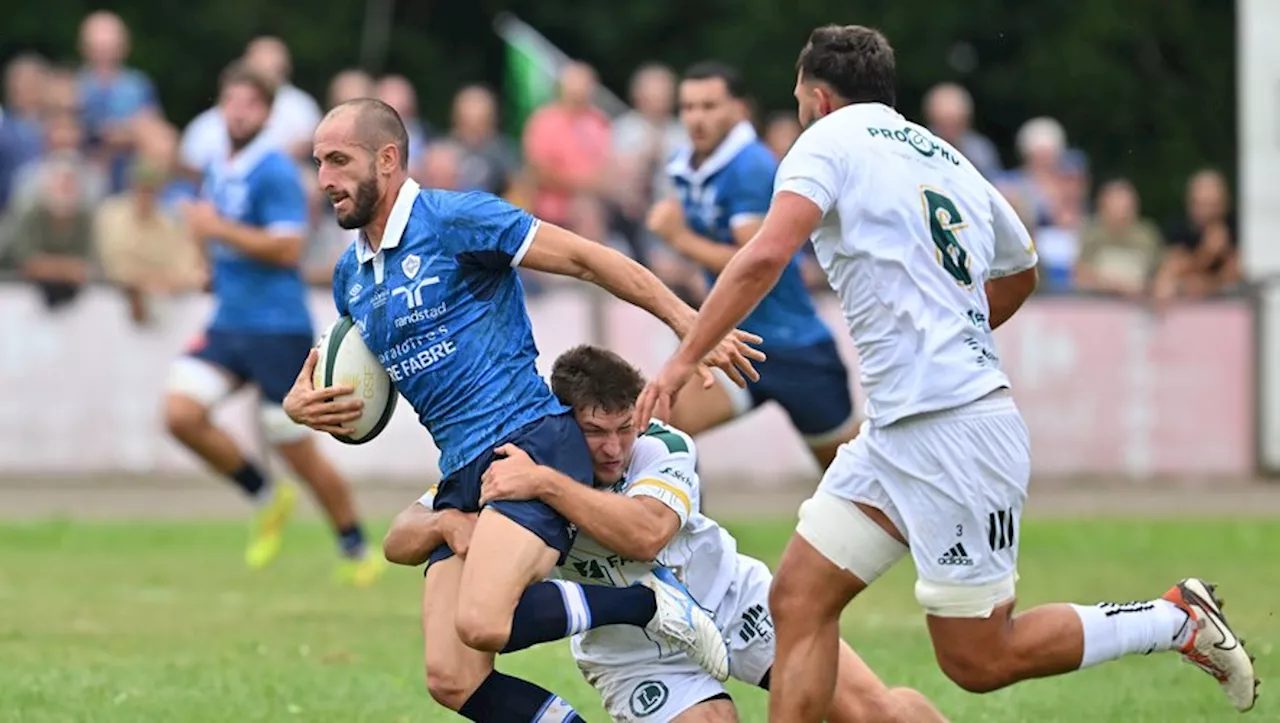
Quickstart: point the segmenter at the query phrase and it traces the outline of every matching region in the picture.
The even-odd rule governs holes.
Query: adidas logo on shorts
[[[962,543],[957,543],[942,555],[938,559],[938,564],[949,566],[973,566],[973,561],[968,555]]]

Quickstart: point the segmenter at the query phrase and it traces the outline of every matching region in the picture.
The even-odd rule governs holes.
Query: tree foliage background
[[[1022,121],[1041,114],[1060,119],[1072,144],[1088,153],[1095,181],[1115,176],[1132,177],[1143,193],[1147,213],[1163,218],[1177,212],[1188,172],[1209,164],[1234,176],[1236,146],[1234,3],[1217,0],[1038,0],[1032,4],[1015,0],[810,0],[791,6],[773,0],[475,0],[463,4],[433,0],[400,0],[395,7],[390,49],[384,67],[367,70],[403,72],[417,84],[423,116],[437,126],[446,123],[450,96],[463,83],[482,81],[501,86],[503,47],[490,29],[493,17],[508,10],[538,28],[562,49],[597,66],[605,83],[623,97],[630,72],[645,60],[661,60],[677,68],[713,56],[741,66],[761,111],[792,110],[793,61],[810,28],[827,22],[858,23],[880,27],[893,42],[898,56],[900,110],[917,119],[922,95],[936,81],[961,81],[975,96],[977,128],[997,141],[1006,165],[1014,164],[1013,137]],[[321,98],[333,73],[358,64],[365,3],[348,0],[318,4],[311,0],[226,0],[188,5],[160,0],[114,0],[106,7],[122,15],[134,33],[133,63],[156,80],[170,119],[183,124],[210,103],[218,71],[256,34],[268,32],[283,36],[294,51],[295,83]],[[8,7],[0,40],[0,60],[27,49],[73,64],[78,19],[101,6],[82,0],[45,0]]]

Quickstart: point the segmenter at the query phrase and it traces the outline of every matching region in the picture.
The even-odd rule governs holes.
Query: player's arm
[[[271,166],[266,176],[253,191],[252,201],[260,226],[244,224],[218,216],[214,217],[212,237],[218,238],[258,261],[278,266],[295,267],[299,265],[304,252],[308,210],[304,187],[296,167],[281,157],[279,162]]]
[[[602,244],[587,239],[551,223],[538,222],[526,252],[518,264],[523,267],[554,274],[572,277],[597,285],[616,297],[643,309],[661,320],[683,338],[692,325],[696,312],[679,298],[646,268],[623,254]]]
[[[215,216],[202,235],[220,240],[256,260],[269,264],[286,267],[298,266],[302,257],[304,246],[303,232],[294,224],[274,225],[263,228],[240,223],[220,216]]]
[[[657,204],[651,212],[648,227],[679,252],[715,274],[720,274],[741,247],[746,245],[759,230],[770,205],[774,178],[777,169],[772,159],[757,155],[750,158],[748,164],[734,168],[722,195],[724,199],[734,245],[719,243],[695,232],[686,225],[681,205],[674,199]]]
[[[736,252],[719,277],[701,308],[694,329],[683,341],[674,361],[700,358],[699,350],[714,345],[722,332],[739,324],[774,286],[791,260],[813,233],[837,197],[846,177],[845,162],[830,153],[831,144],[811,130],[801,136],[776,170],[776,189],[770,201],[767,191],[773,191],[773,185],[762,184],[757,176],[773,178],[764,167],[739,179],[743,185],[729,209],[732,217],[763,212],[763,220],[747,244]]]
[[[692,330],[684,338],[677,355],[681,361],[699,359],[715,346],[722,337],[742,321],[774,286],[791,260],[816,229],[823,216],[823,210],[811,200],[795,192],[781,191],[775,198],[772,206],[752,239],[736,253],[720,275],[703,305]]]
[[[993,214],[994,254],[990,278],[984,286],[989,305],[988,322],[993,330],[1009,320],[1036,289],[1038,282],[1037,264],[1038,258],[1032,238],[1010,204],[994,187],[989,187]]]
[[[466,543],[475,524],[475,515],[454,509],[434,510],[430,507],[430,492],[395,517],[383,541],[384,556],[390,563],[411,566],[421,565],[426,562],[431,552],[446,542],[456,554],[466,556]]]
[[[497,451],[506,458],[490,464],[482,479],[481,504],[503,499],[540,499],[606,548],[628,559],[640,561],[652,561],[674,536],[686,518],[660,499],[647,496],[627,496],[585,485],[552,468],[534,463],[525,453],[512,445],[506,445]]]

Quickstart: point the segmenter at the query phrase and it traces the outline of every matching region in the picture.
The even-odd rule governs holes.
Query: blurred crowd
[[[129,66],[129,30],[120,18],[107,11],[85,17],[79,29],[80,67],[61,67],[31,53],[12,58],[5,67],[3,104],[0,108],[0,278],[24,280],[37,286],[51,309],[72,301],[87,282],[101,278],[125,291],[135,320],[145,324],[157,299],[204,290],[209,280],[201,247],[185,229],[176,205],[198,193],[201,167],[228,152],[225,126],[213,106],[179,129],[165,114],[160,95],[144,70]],[[410,173],[426,187],[495,192],[547,219],[620,249],[650,267],[693,304],[708,291],[703,273],[646,228],[647,209],[671,191],[665,176],[665,161],[685,139],[676,104],[677,76],[662,64],[637,69],[628,89],[631,110],[613,119],[594,105],[598,81],[591,67],[577,62],[560,74],[557,97],[532,115],[518,140],[499,132],[500,103],[492,90],[482,85],[463,86],[453,98],[448,127],[433,128],[420,117],[413,81],[397,74],[375,78],[356,68],[333,76],[322,100],[291,84],[290,49],[277,37],[259,37],[247,44],[242,61],[277,85],[276,100],[265,133],[296,158],[312,199],[311,236],[303,271],[309,283],[328,287],[333,264],[354,233],[337,227],[309,164],[311,133],[326,108],[357,97],[378,97],[398,109],[410,129]],[[1160,224],[1143,214],[1140,190],[1124,178],[1093,179],[1086,154],[1071,146],[1065,128],[1049,116],[1029,120],[1017,131],[1015,163],[1006,166],[995,145],[975,129],[971,95],[958,85],[944,83],[928,91],[922,109],[903,109],[958,148],[1004,193],[1032,231],[1041,257],[1042,291],[1093,292],[1160,304],[1176,298],[1200,299],[1238,288],[1237,227],[1227,179],[1215,169],[1200,170],[1186,180],[1185,208]],[[763,139],[781,158],[801,131],[792,109],[761,113],[750,108]],[[827,287],[811,258],[806,273],[816,291]],[[529,275],[528,292],[538,294],[552,279]]]

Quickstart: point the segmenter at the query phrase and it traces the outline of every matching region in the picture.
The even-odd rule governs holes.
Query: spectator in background
[[[1049,117],[1039,117],[1027,121],[1019,130],[1016,141],[1023,163],[1020,168],[1003,175],[1000,182],[1007,195],[1015,196],[1027,211],[1032,221],[1029,227],[1035,239],[1040,260],[1041,288],[1046,291],[1067,291],[1073,287],[1074,267],[1079,251],[1079,227],[1084,213],[1071,191],[1072,175],[1083,179],[1083,155],[1067,155],[1066,134],[1060,123]]]
[[[611,131],[609,118],[592,104],[597,81],[595,71],[587,64],[576,62],[566,65],[560,74],[557,99],[536,111],[527,122],[524,132],[524,155],[534,183],[533,214],[593,240],[603,240],[607,230],[605,214],[600,209],[603,199],[611,195],[613,189],[609,177],[611,154]]]
[[[768,118],[761,136],[776,158],[780,161],[798,138],[803,130],[795,112],[773,112]]]
[[[123,290],[129,303],[131,317],[139,324],[148,324],[152,317],[152,306],[155,298],[203,288],[208,278],[202,250],[165,197],[175,167],[177,132],[165,124],[150,128],[131,169],[129,191],[109,197],[99,205],[94,218],[94,245],[105,277]]]
[[[1155,291],[1157,302],[1164,303],[1176,297],[1199,299],[1231,290],[1241,279],[1238,256],[1237,226],[1225,177],[1218,170],[1204,169],[1195,174],[1188,180],[1185,215],[1170,225],[1166,233],[1167,251],[1157,279]]]
[[[411,166],[420,160],[428,138],[427,128],[419,117],[416,91],[408,79],[401,75],[392,74],[384,76],[378,80],[375,90],[375,97],[391,106],[400,116],[407,130],[409,139],[408,154],[408,161]]]
[[[42,148],[41,127],[39,118],[42,108],[42,96],[47,75],[47,65],[41,57],[33,54],[24,54],[16,57],[6,66],[4,76],[4,104],[0,112],[0,214],[6,207],[13,189],[12,183],[19,168],[38,157]]]
[[[966,89],[956,83],[943,83],[935,86],[926,93],[923,104],[926,123],[930,130],[961,152],[985,178],[995,178],[1001,171],[1001,163],[995,144],[972,128],[973,104],[972,98]]]
[[[461,188],[468,190],[480,190],[500,196],[508,195],[519,169],[518,153],[508,140],[498,132],[497,101],[492,91],[481,85],[470,85],[461,89],[454,97],[451,116],[450,140],[457,145],[462,154],[459,171]]]
[[[129,34],[124,22],[114,12],[97,11],[86,17],[80,28],[80,49],[84,65],[78,76],[81,113],[88,146],[92,154],[105,168],[110,188],[113,192],[125,188],[127,170],[132,159],[136,138],[132,122],[141,114],[159,112],[158,101],[152,81],[143,72],[123,65],[129,54]]]
[[[461,164],[463,157],[463,151],[458,145],[450,141],[439,141],[429,145],[418,162],[413,168],[413,176],[423,187],[437,189],[455,191],[463,190],[461,183]]]
[[[34,160],[22,166],[13,177],[14,191],[10,199],[9,216],[20,214],[41,203],[41,194],[49,191],[52,186],[51,175],[61,174],[65,168],[73,168],[77,176],[75,187],[79,195],[79,204],[90,207],[97,204],[108,192],[107,179],[100,169],[83,151],[84,131],[76,110],[51,105],[43,122],[43,154]],[[61,192],[66,187],[59,187],[55,192]]]
[[[336,74],[331,80],[327,90],[326,107],[330,109],[350,100],[374,97],[376,90],[376,83],[372,76],[364,71],[357,69],[347,69]]]
[[[1081,236],[1081,251],[1075,267],[1075,284],[1079,289],[1118,295],[1135,300],[1145,297],[1159,264],[1162,244],[1160,234],[1154,223],[1140,216],[1139,195],[1129,180],[1119,179],[1104,184],[1098,191],[1096,216],[1085,226]]]
[[[75,298],[89,278],[92,243],[92,215],[102,187],[101,177],[79,150],[82,135],[79,118],[69,113],[60,112],[46,120],[45,128],[47,153],[39,160],[24,166],[17,179],[20,191],[6,217],[0,247],[4,252],[4,265],[36,285],[49,309],[61,307]]]
[[[311,95],[291,84],[292,62],[288,46],[275,36],[261,36],[252,40],[246,47],[243,60],[246,65],[276,88],[275,99],[263,136],[271,144],[285,151],[301,163],[310,164],[312,134],[321,117],[319,105]],[[189,123],[182,137],[180,156],[182,166],[198,175],[211,163],[225,158],[230,152],[226,123],[215,105],[207,109]]]
[[[675,115],[676,75],[665,65],[651,63],[641,67],[631,76],[630,99],[634,108],[613,120],[612,137],[615,161],[634,188],[628,196],[635,199],[633,214],[637,220],[641,219],[651,204],[669,194],[672,189],[665,170],[666,163],[678,148],[687,141],[687,134]]]

